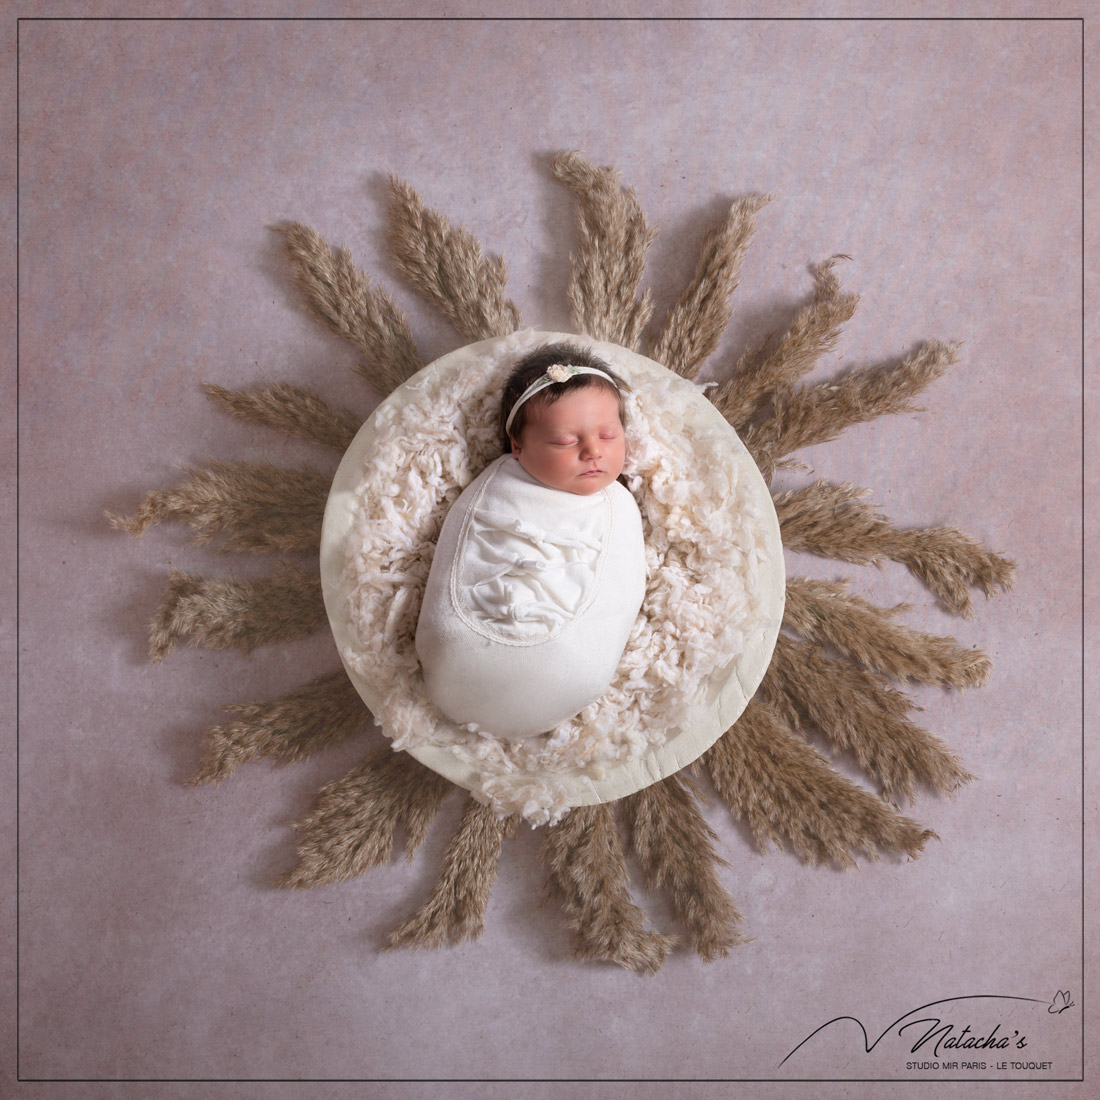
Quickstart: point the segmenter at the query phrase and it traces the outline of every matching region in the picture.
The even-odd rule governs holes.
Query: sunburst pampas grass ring
[[[950,793],[972,777],[943,741],[910,720],[909,682],[960,690],[984,684],[991,666],[985,653],[904,625],[905,605],[878,608],[844,583],[789,577],[774,656],[757,694],[711,740],[694,779],[671,771],[623,798],[568,807],[545,830],[543,849],[550,895],[561,906],[578,958],[653,974],[679,944],[706,959],[721,958],[745,940],[744,921],[724,881],[722,854],[701,810],[705,780],[760,846],[787,847],[806,863],[850,867],[858,858],[915,857],[935,835],[893,805],[924,790]],[[571,151],[554,159],[553,174],[578,198],[579,228],[568,294],[577,338],[650,355],[687,386],[720,341],[763,197],[742,196],[705,238],[694,275],[655,331],[643,269],[654,231],[618,173]],[[956,361],[956,346],[931,340],[900,362],[860,368],[831,381],[802,383],[836,344],[859,301],[837,278],[838,254],[814,268],[812,292],[779,335],[743,352],[708,392],[711,412],[742,435],[768,486],[775,468],[805,446],[828,442],[852,424],[916,407],[915,399]],[[867,502],[867,490],[816,479],[772,495],[785,547],[858,566],[900,562],[949,613],[972,616],[974,589],[990,596],[1012,584],[1013,564],[950,525],[901,529]],[[348,879],[389,859],[399,833],[409,856],[418,848],[456,784],[407,754],[385,747],[324,788],[298,830],[298,860],[281,882],[296,889]],[[328,479],[317,473],[240,462],[189,469],[180,486],[152,492],[134,515],[111,520],[133,534],[175,519],[227,551],[316,556]],[[151,628],[151,657],[161,661],[181,638],[208,648],[250,650],[324,629],[326,615],[315,557],[312,567],[280,564],[258,580],[174,572]],[[395,178],[391,183],[389,247],[399,273],[469,341],[523,342],[519,309],[507,294],[505,264]],[[389,294],[313,230],[293,222],[278,229],[307,310],[359,351],[358,372],[384,399],[423,368],[409,325]],[[285,764],[358,734],[372,719],[344,670],[336,670],[269,701],[229,705],[229,719],[209,732],[197,782],[225,780],[242,762],[265,757]],[[394,947],[435,947],[479,936],[501,853],[518,821],[493,803],[492,784],[475,789],[446,848],[436,886],[389,939]],[[341,451],[350,448],[361,418],[288,381],[237,391],[205,387],[218,407],[230,415]],[[388,659],[415,617],[435,520],[426,550],[393,585],[372,652]],[[494,435],[474,416],[459,448],[441,508],[493,457]],[[630,891],[630,859],[653,889],[666,893],[679,927],[653,929]],[[656,596],[681,563],[655,511],[649,518]],[[877,789],[873,791],[839,774],[812,742],[821,739],[850,756]],[[406,523],[408,502],[386,494],[376,502],[380,524]],[[691,661],[673,646],[662,660],[673,688]],[[677,601],[650,602],[650,625],[675,621]],[[649,492],[648,474],[638,473],[636,492]]]

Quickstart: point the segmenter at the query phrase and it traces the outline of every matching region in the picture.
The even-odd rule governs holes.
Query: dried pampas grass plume
[[[988,656],[978,649],[963,649],[953,639],[916,631],[894,621],[894,617],[908,609],[907,604],[883,609],[849,592],[846,583],[832,583],[803,578],[791,578],[787,584],[784,623],[806,639],[829,646],[867,668],[901,681],[907,680],[959,689],[980,686],[986,682],[992,666]]]
[[[731,897],[719,881],[715,866],[726,863],[718,857],[713,848],[716,835],[703,819],[688,788],[674,775],[623,799],[621,805],[630,835],[630,843],[651,887],[664,890],[678,916],[690,930],[694,950],[707,961],[727,955],[730,947],[747,942],[738,929],[742,918]]]
[[[769,341],[744,353],[738,361],[731,377],[713,391],[712,400],[730,423],[742,434],[749,426],[754,416],[777,395],[787,390],[812,369],[823,355],[835,347],[843,327],[853,316],[859,300],[858,295],[841,293],[839,280],[834,271],[836,260],[851,258],[838,254],[813,269],[814,289],[809,302],[798,311],[790,326],[777,341]]]
[[[645,914],[632,900],[622,843],[609,805],[576,807],[563,821],[547,830],[543,853],[550,872],[547,888],[548,897],[559,901],[565,911],[567,924],[575,934],[574,956],[583,960],[608,962],[642,973],[656,973],[676,943],[676,938],[647,928]]]
[[[350,410],[331,408],[313,390],[283,382],[273,382],[234,391],[206,382],[201,387],[226,413],[239,420],[274,428],[287,434],[326,446],[343,453],[351,443],[360,425],[360,418]]]
[[[980,686],[991,672],[985,653],[899,623],[904,606],[879,608],[836,582],[789,577],[784,622],[770,670],[742,717],[704,754],[700,769],[734,818],[743,821],[760,847],[787,846],[806,862],[850,868],[858,857],[916,856],[935,834],[889,804],[923,789],[948,793],[972,777],[938,738],[910,721],[913,702],[900,690],[908,681],[957,689]],[[681,773],[609,806],[578,807],[546,831],[543,848],[550,894],[561,904],[578,958],[653,974],[678,944],[677,937],[653,928],[631,895],[628,849],[651,888],[664,893],[702,959],[718,958],[743,941],[740,914],[724,885],[715,834],[699,809],[700,788]],[[800,384],[834,347],[859,302],[836,278],[837,255],[813,269],[814,290],[777,337],[745,351],[710,396],[717,410],[738,430],[770,483],[775,467],[801,448],[830,440],[851,424],[914,408],[914,399],[956,360],[956,346],[930,341],[897,364],[860,368],[832,381]],[[774,495],[786,547],[861,566],[900,562],[954,614],[972,615],[971,589],[992,595],[1012,584],[1014,564],[952,527],[898,528],[875,510],[853,486],[819,480]],[[399,831],[410,856],[420,845],[453,785],[387,746],[323,789],[299,829],[298,862],[281,880],[285,886],[305,887],[348,879],[390,858]],[[165,519],[189,523],[199,543],[223,535],[222,549],[315,554],[326,484],[317,473],[241,463],[214,463],[188,471],[184,484],[150,493],[135,515],[110,520],[135,536]],[[578,197],[579,242],[571,261],[569,297],[578,330],[637,350],[653,307],[641,281],[653,230],[617,172],[570,152],[555,157],[552,173]],[[214,649],[241,649],[302,637],[326,625],[317,572],[287,567],[258,581],[173,573],[151,630],[150,653],[159,662],[180,638]],[[413,289],[442,311],[468,341],[506,334],[520,326],[519,310],[505,294],[505,268],[464,229],[454,227],[404,182],[390,179],[389,244],[394,261]],[[422,366],[408,324],[387,294],[312,229],[291,222],[279,228],[292,270],[310,312],[363,356],[356,370],[382,395]],[[271,701],[230,705],[231,719],[209,730],[196,782],[219,782],[248,760],[295,761],[361,732],[371,718],[342,670],[323,676]],[[390,935],[391,946],[428,948],[478,937],[503,848],[516,826],[469,799],[429,898]],[[652,355],[690,379],[719,344],[762,197],[736,199],[725,222],[707,234],[696,272],[649,347]],[[267,382],[239,391],[205,386],[220,409],[237,418],[343,451],[361,419],[300,385]],[[822,738],[880,787],[881,797],[839,774],[810,742]]]
[[[483,919],[497,873],[503,842],[514,835],[517,823],[514,817],[502,821],[488,808],[469,798],[460,826],[452,838],[443,859],[443,870],[430,898],[419,908],[414,916],[400,925],[391,933],[390,946],[407,948],[436,947],[478,938],[483,930]]]
[[[398,269],[415,289],[440,309],[467,341],[474,342],[491,337],[505,335],[521,327],[519,309],[505,296],[506,272],[504,261],[498,257],[486,257],[479,242],[464,227],[453,228],[444,216],[426,207],[417,192],[407,184],[390,176],[390,253]]]
[[[288,469],[269,464],[215,462],[205,469],[184,467],[188,480],[175,488],[150,492],[134,517],[108,516],[112,525],[140,537],[148,527],[171,518],[182,520],[195,531],[195,543],[209,542],[215,535],[229,532],[220,548],[225,552],[251,552],[272,553],[317,552],[330,479],[310,469]]]
[[[580,243],[571,260],[571,276],[568,293],[577,332],[636,350],[653,307],[650,292],[639,295],[646,255],[655,234],[648,226],[633,189],[621,186],[619,173],[610,167],[598,168],[584,160],[576,151],[557,155],[551,167],[556,178],[571,189],[578,198]]]
[[[815,728],[838,749],[852,751],[860,767],[879,782],[885,798],[914,798],[918,784],[946,794],[973,778],[939,739],[912,723],[905,715],[915,706],[906,695],[888,686],[881,678],[848,663],[827,657],[816,643],[797,641],[781,634],[770,666],[760,690],[763,699],[794,729]]]
[[[212,728],[205,734],[203,758],[199,770],[190,781],[194,785],[220,782],[232,775],[239,765],[248,761],[267,757],[285,765],[304,759],[321,749],[358,733],[371,721],[354,686],[342,668],[313,680],[294,691],[267,702],[226,705],[223,709],[236,716],[233,721]]]
[[[208,580],[173,570],[169,584],[150,630],[150,651],[152,662],[157,663],[170,653],[178,639],[188,636],[191,644],[217,650],[236,648],[248,653],[259,645],[297,640],[322,629],[327,623],[319,575],[286,566],[271,576],[256,581],[225,577]]]
[[[333,249],[315,230],[292,221],[274,228],[283,236],[284,249],[307,308],[331,332],[348,340],[366,359],[354,369],[385,396],[423,366],[406,319],[385,291],[374,288],[344,248]]]
[[[1013,562],[986,549],[953,526],[905,530],[897,528],[863,501],[868,492],[849,485],[818,480],[803,488],[777,495],[774,499],[785,547],[856,564],[880,565],[890,559],[904,565],[951,610],[968,618],[974,614],[968,588],[976,587],[989,596],[1010,586],[1015,567]]]
[[[839,380],[779,393],[775,398],[773,415],[767,422],[771,456],[778,458],[798,449],[832,440],[851,425],[868,421],[883,415],[914,411],[913,399],[946,371],[957,359],[957,347],[940,341],[923,345],[898,365],[862,368],[851,372]]]
[[[327,785],[319,792],[309,815],[299,824],[298,863],[278,880],[281,887],[302,888],[353,878],[389,858],[398,826],[405,828],[405,852],[410,859],[423,840],[445,797],[455,788],[449,782],[403,753],[395,753],[387,747],[375,752],[343,778]]]
[[[808,864],[829,863],[841,868],[854,867],[859,852],[875,859],[880,851],[902,852],[913,858],[935,834],[899,814],[882,801],[836,773],[824,756],[795,735],[774,711],[756,700],[751,701],[736,725],[703,756],[703,765],[714,787],[735,817],[745,819],[762,850],[771,842],[782,848],[785,839]]]
[[[755,216],[770,199],[764,196],[751,196],[734,201],[724,224],[708,232],[694,276],[677,301],[650,352],[651,357],[687,378],[694,378],[702,364],[715,349],[732,316],[731,296],[738,284],[742,265],[755,227]]]

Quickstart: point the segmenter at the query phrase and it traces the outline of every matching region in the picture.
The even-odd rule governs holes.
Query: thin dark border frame
[[[917,14],[894,17],[704,17],[510,17],[276,17],[20,17],[15,20],[15,1079],[19,1084],[35,1082],[78,1085],[159,1084],[444,1084],[691,1084],[754,1084],[766,1082],[798,1084],[917,1084],[935,1080],[944,1084],[1072,1084],[1085,1081],[1086,937],[1085,893],[1086,815],[1085,783],[1086,767],[1085,739],[1087,702],[1085,685],[1086,607],[1086,387],[1085,348],[1087,335],[1086,286],[1086,62],[1084,17],[1005,17],[1001,15],[926,17]],[[1081,277],[1080,298],[1081,320],[1081,664],[1081,976],[1081,1069],[1079,1077],[683,1077],[476,1077],[23,1077],[21,1073],[21,866],[20,661],[21,604],[20,599],[20,349],[20,182],[21,178],[20,111],[20,72],[22,23],[376,23],[401,23],[903,23],[1078,23],[1080,28],[1081,78]]]

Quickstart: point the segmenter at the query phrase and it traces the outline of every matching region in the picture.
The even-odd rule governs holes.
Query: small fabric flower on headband
[[[558,383],[564,383],[569,379],[576,368],[571,368],[568,366],[560,364],[549,367],[546,373],[547,377],[553,382]]]

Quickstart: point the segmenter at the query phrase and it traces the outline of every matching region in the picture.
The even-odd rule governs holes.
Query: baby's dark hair
[[[505,452],[512,451],[511,436],[520,439],[527,423],[529,410],[534,406],[548,406],[570,392],[593,386],[606,388],[615,394],[618,404],[620,420],[626,426],[626,412],[624,394],[629,388],[615,373],[608,364],[587,348],[567,343],[553,343],[537,348],[516,365],[504,386],[499,421]],[[595,368],[610,376],[613,381],[591,374],[577,374],[562,383],[550,385],[536,393],[519,407],[509,430],[504,429],[507,419],[514,405],[528,387],[555,365],[569,365]]]

